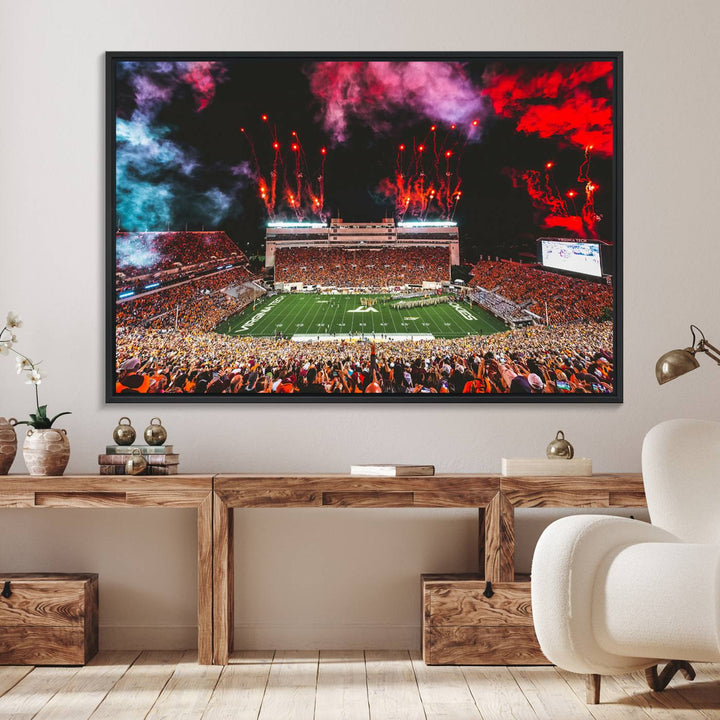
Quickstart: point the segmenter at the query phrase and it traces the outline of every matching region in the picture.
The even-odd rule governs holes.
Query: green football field
[[[320,336],[376,335],[442,337],[447,338],[495,333],[506,329],[504,323],[480,308],[455,300],[433,306],[399,309],[391,307],[393,301],[380,303],[381,296],[299,294],[283,294],[264,298],[240,313],[219,324],[215,332],[240,336],[263,337],[274,336],[278,333],[300,340]],[[373,308],[362,307],[361,297],[376,297],[378,302]]]

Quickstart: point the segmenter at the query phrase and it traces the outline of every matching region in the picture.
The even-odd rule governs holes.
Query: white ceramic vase
[[[62,475],[68,463],[70,455],[70,446],[66,431],[62,429],[37,429],[29,427],[23,445],[23,456],[30,475],[37,476],[57,476]]]

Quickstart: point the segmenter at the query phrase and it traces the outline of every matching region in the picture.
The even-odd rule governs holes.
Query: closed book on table
[[[0,665],[84,665],[98,652],[98,574],[11,573],[0,576]]]
[[[434,466],[430,465],[399,465],[388,464],[384,465],[351,465],[351,475],[382,477],[399,477],[422,476],[432,476],[435,472]]]
[[[156,454],[152,455],[143,456],[143,459],[150,465],[166,466],[179,464],[179,454]],[[104,465],[125,465],[130,456],[126,454],[100,454],[98,460],[99,464]]]
[[[149,465],[141,475],[171,475],[178,474],[179,465],[173,465],[163,466]],[[126,475],[125,465],[109,464],[100,464],[99,469],[99,475]]]
[[[570,459],[558,458],[502,458],[501,472],[503,476],[566,476],[592,476],[592,458],[574,458]]]
[[[161,445],[157,446],[143,445],[108,445],[106,448],[106,454],[120,454],[127,455],[132,454],[134,450],[139,450],[144,455],[154,455],[173,454],[174,445]]]

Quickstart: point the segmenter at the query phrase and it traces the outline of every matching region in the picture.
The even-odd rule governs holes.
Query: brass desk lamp
[[[703,333],[697,326],[691,325],[692,345],[684,349],[676,349],[665,353],[657,360],[655,371],[658,383],[663,384],[699,367],[699,363],[695,356],[699,352],[704,352],[720,366],[720,351],[707,341]],[[700,336],[699,341],[695,332]]]

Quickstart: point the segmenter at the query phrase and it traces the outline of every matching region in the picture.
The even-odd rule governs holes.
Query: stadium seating
[[[275,259],[275,282],[295,283],[300,282],[306,285],[316,285],[342,287],[367,287],[382,288],[409,285],[421,285],[423,281],[437,282],[450,281],[450,256],[448,248],[392,248],[380,250],[349,250],[341,248],[307,248],[278,248]]]
[[[472,269],[470,287],[481,287],[504,297],[544,319],[546,302],[549,321],[554,324],[603,319],[608,309],[612,307],[612,287],[606,284],[558,274],[541,268],[508,261],[490,261],[482,260]]]
[[[134,233],[118,232],[116,236],[117,270],[127,278],[139,275],[151,274],[179,266],[192,265],[208,261],[214,258],[220,259],[233,257],[241,261],[247,261],[246,257],[230,239],[225,232],[181,231],[177,232],[156,232]]]
[[[177,285],[119,303],[116,308],[116,323],[118,327],[170,327],[212,330],[220,321],[242,309],[250,299],[238,299],[217,291],[229,286],[245,282],[250,278],[250,274],[243,268],[234,268],[192,281]]]

